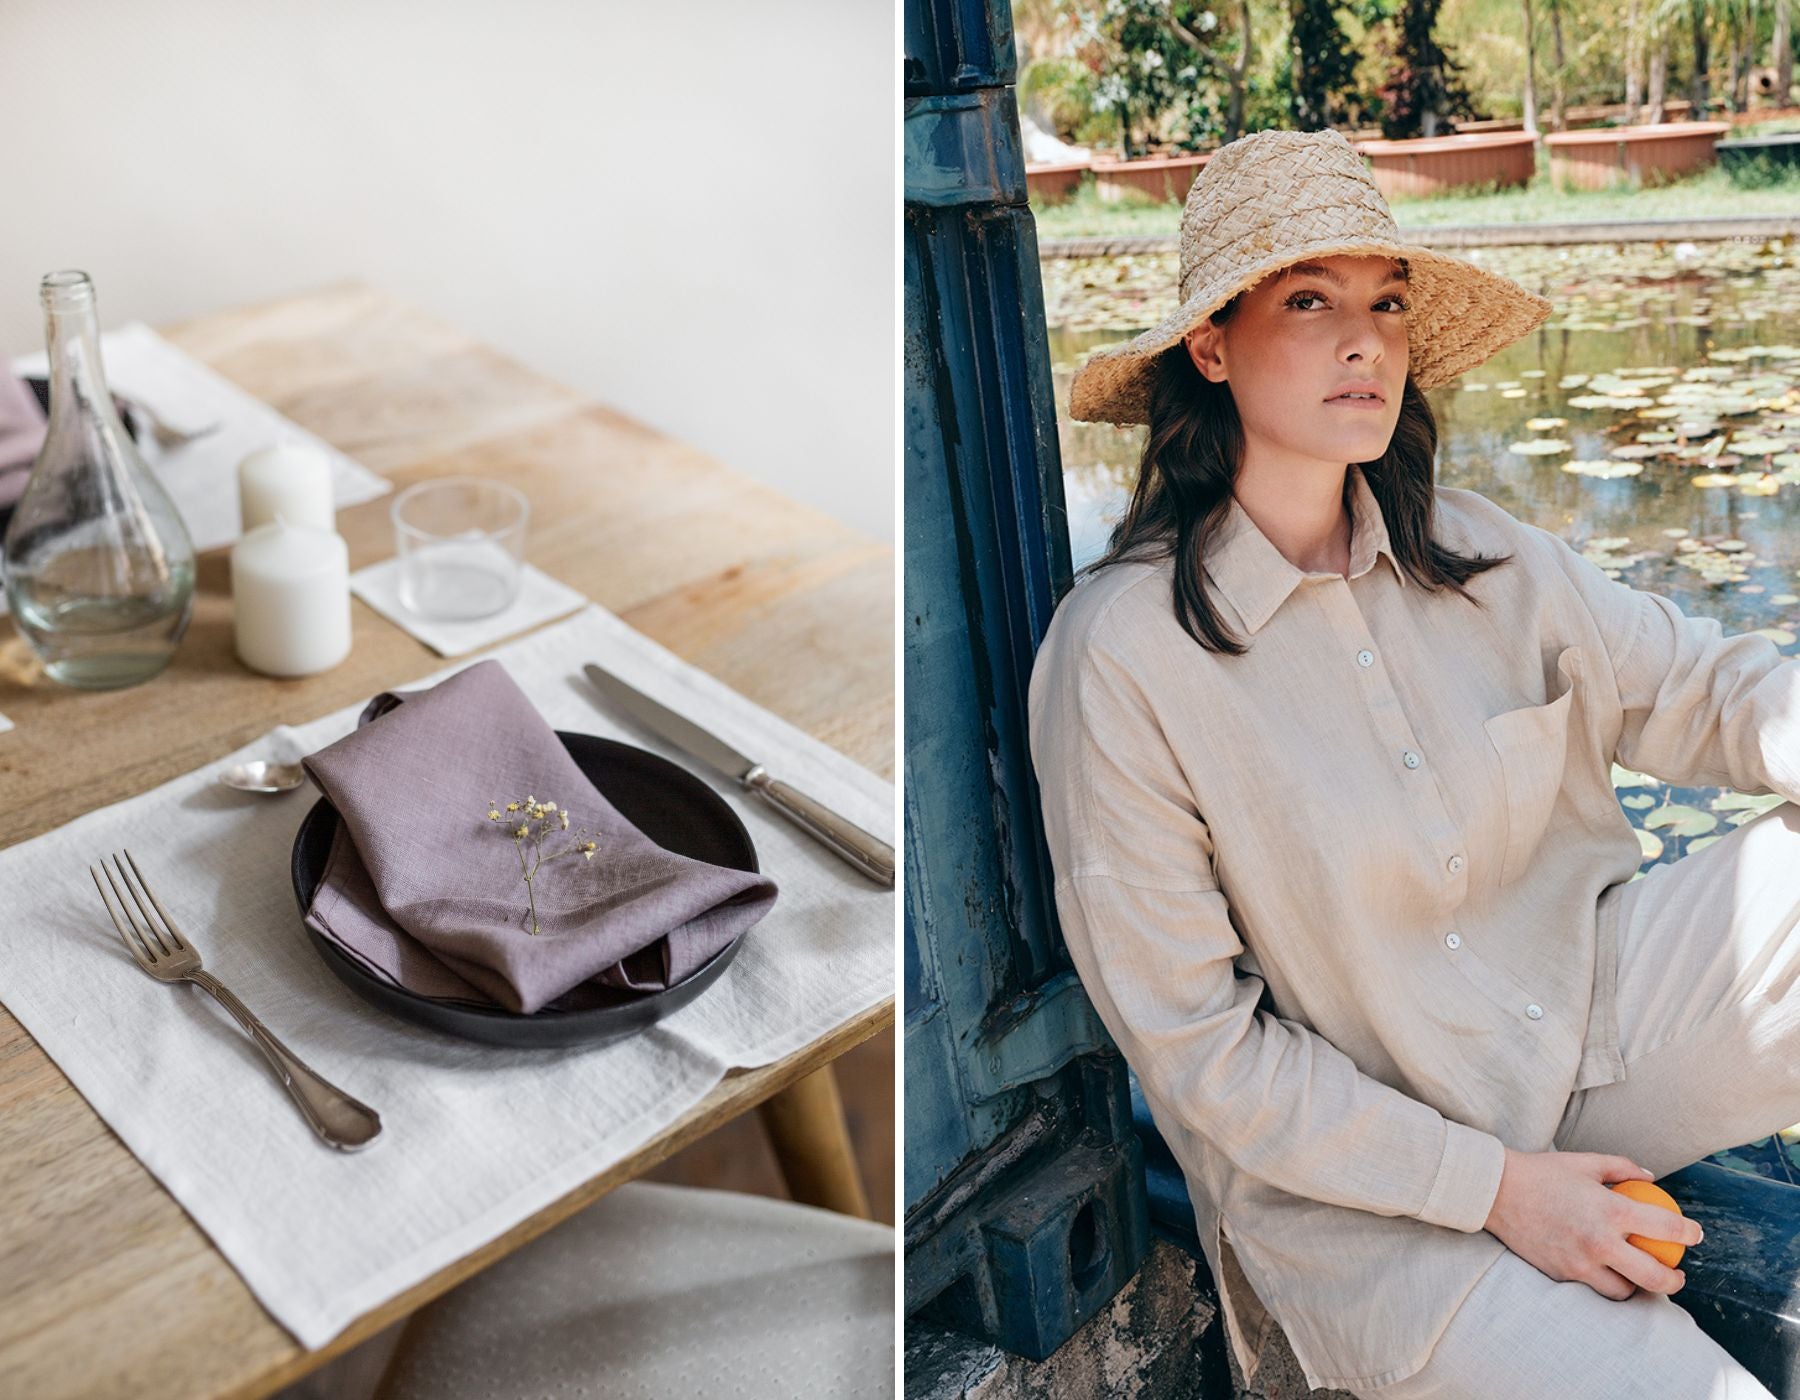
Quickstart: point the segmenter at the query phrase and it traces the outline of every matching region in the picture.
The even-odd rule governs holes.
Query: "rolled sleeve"
[[[1592,616],[1609,655],[1622,714],[1615,761],[1677,785],[1729,787],[1750,794],[1776,794],[1800,802],[1800,659],[1784,657],[1768,638],[1754,634],[1726,635],[1716,618],[1686,616],[1672,600],[1660,594],[1634,589],[1613,579],[1554,536],[1539,530]]]

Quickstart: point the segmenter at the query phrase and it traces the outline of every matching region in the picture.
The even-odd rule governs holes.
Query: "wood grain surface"
[[[702,669],[886,778],[893,776],[894,570],[892,550],[534,372],[455,329],[364,285],[348,284],[158,329],[171,341],[399,486],[452,473],[494,477],[517,484],[533,502],[527,558]],[[510,1232],[362,1319],[321,1352],[305,1353],[264,1311],[209,1241],[95,1114],[13,1018],[0,1009],[0,1397],[209,1397],[263,1396],[390,1323],[663,1158],[894,1023],[891,999],[779,1064],[733,1075],[653,1143]],[[0,708],[18,727],[0,738],[0,848],[214,760],[281,723],[299,724],[440,669],[446,662],[356,600],[351,657],[325,675],[287,682],[253,675],[234,658],[226,551],[200,556],[194,619],[171,668],[147,686],[88,694],[49,683],[8,621],[0,624]],[[339,512],[353,569],[392,555],[389,497]],[[893,489],[886,463],[871,471],[871,489]]]

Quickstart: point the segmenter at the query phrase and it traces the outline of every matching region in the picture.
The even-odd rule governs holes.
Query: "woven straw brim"
[[[1073,384],[1071,410],[1077,420],[1134,424],[1147,422],[1150,393],[1157,358],[1233,297],[1294,263],[1341,255],[1384,255],[1407,260],[1409,272],[1407,323],[1410,374],[1420,389],[1429,389],[1453,379],[1540,325],[1553,311],[1552,303],[1503,276],[1419,246],[1361,239],[1288,246],[1248,269],[1227,271],[1199,287],[1176,312],[1123,346],[1095,354],[1080,369]]]

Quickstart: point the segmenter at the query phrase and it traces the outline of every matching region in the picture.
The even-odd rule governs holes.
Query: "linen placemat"
[[[350,576],[351,590],[377,612],[445,658],[463,656],[579,609],[588,602],[583,594],[530,565],[522,564],[519,595],[511,605],[490,617],[461,621],[446,621],[418,618],[409,613],[399,601],[399,561],[396,557],[359,569]]]
[[[109,389],[118,396],[143,404],[173,430],[194,431],[216,424],[211,432],[165,448],[148,433],[138,448],[179,509],[197,553],[229,545],[241,535],[236,468],[249,452],[270,445],[299,444],[323,451],[331,463],[334,505],[341,508],[377,498],[393,489],[390,483],[168,342],[144,323],[130,323],[101,334],[101,355]],[[15,373],[42,377],[47,371],[47,356],[40,352],[12,361]]]
[[[686,1007],[635,1038],[596,1048],[522,1052],[463,1042],[386,1017],[337,981],[308,944],[288,873],[293,838],[315,792],[264,798],[221,788],[215,776],[237,760],[314,751],[350,732],[364,702],[265,739],[153,790],[0,852],[0,998],[98,1113],[204,1230],[276,1320],[314,1350],[357,1317],[488,1242],[650,1140],[712,1089],[730,1067],[758,1067],[796,1050],[893,992],[895,894],[864,879],[776,815],[605,707],[579,672],[590,659],[705,726],[859,824],[891,841],[893,787],[593,606],[578,615],[493,652],[554,727],[597,734],[658,751],[713,783],[742,818],[782,896],[719,981]],[[87,864],[126,846],[213,972],[306,1062],[382,1114],[383,1135],[364,1152],[341,1155],[316,1139],[245,1036],[199,988],[159,986],[130,963],[88,879]]]

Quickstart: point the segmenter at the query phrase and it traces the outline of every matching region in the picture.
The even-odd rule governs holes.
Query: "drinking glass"
[[[399,565],[398,597],[402,607],[422,618],[442,621],[475,619],[496,614],[514,603],[519,591],[529,504],[522,492],[499,482],[480,478],[450,477],[419,483],[400,492],[391,506]]]

